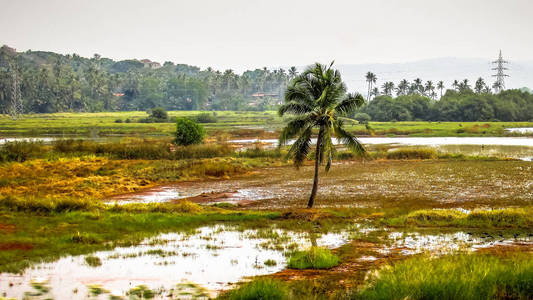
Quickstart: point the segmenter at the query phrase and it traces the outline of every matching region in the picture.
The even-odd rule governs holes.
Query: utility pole
[[[19,78],[16,67],[12,67],[11,70],[12,75],[11,94],[11,99],[9,107],[7,108],[7,112],[10,117],[15,120],[21,117],[23,113],[23,105],[21,97],[20,85]]]
[[[509,77],[510,76],[506,74],[503,72],[509,68],[505,67],[509,62],[503,59],[501,50],[500,50],[498,59],[497,60],[492,62],[492,64],[496,65],[496,67],[491,69],[497,71],[497,73],[493,75],[492,76],[492,77],[496,77],[496,80],[493,86],[495,90],[496,93],[498,93],[504,90],[505,90],[505,84],[504,79],[505,77]]]

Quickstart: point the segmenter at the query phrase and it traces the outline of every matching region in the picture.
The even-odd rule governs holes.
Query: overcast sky
[[[340,64],[383,63],[402,62],[441,57],[463,57],[494,58],[501,47],[505,56],[517,60],[533,60],[533,0],[350,0],[343,1],[285,0],[110,0],[0,0],[0,44],[7,44],[22,52],[28,49],[53,51],[63,53],[77,53],[83,56],[91,56],[95,53],[115,59],[146,58],[161,62],[170,61],[220,69],[232,68],[237,71],[259,67],[306,65],[317,61],[326,63],[334,59]]]

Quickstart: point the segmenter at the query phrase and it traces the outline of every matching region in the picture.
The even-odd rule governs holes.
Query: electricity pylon
[[[492,76],[492,77],[496,77],[496,81],[493,85],[494,90],[495,88],[495,93],[498,93],[504,90],[505,90],[505,84],[504,79],[505,77],[509,77],[509,75],[505,74],[504,71],[509,69],[506,66],[509,62],[503,59],[501,50],[500,50],[498,59],[496,60],[491,63],[496,65],[496,67],[491,69],[497,71],[497,73],[493,75]]]

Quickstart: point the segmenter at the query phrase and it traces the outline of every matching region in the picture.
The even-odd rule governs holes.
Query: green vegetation
[[[114,61],[96,54],[91,58],[85,58],[76,54],[63,55],[51,52],[37,51],[16,52],[10,48],[5,46],[0,48],[0,87],[12,86],[13,74],[17,74],[19,79],[15,84],[20,87],[20,92],[26,112],[46,113],[65,111],[89,111],[146,110],[158,107],[170,110],[193,110],[209,108],[219,110],[264,110],[273,107],[280,96],[280,90],[293,75],[289,74],[283,69],[274,70],[260,69],[246,71],[240,76],[230,69],[221,72],[208,68],[204,70],[194,66],[165,62],[162,66],[157,63],[132,60]],[[2,88],[0,94],[0,111],[4,111],[11,96],[7,88]],[[259,92],[262,96],[254,95]]]
[[[437,159],[438,155],[437,151],[433,148],[400,148],[391,151],[386,154],[386,159]]]
[[[240,287],[225,294],[223,294],[219,297],[220,299],[235,300],[255,300],[259,299],[264,300],[280,300],[289,299],[289,290],[287,285],[277,280],[269,279],[258,279],[247,283],[246,283]]]
[[[326,161],[325,169],[327,173],[331,166],[333,157],[336,149],[332,142],[332,137],[336,137],[338,141],[345,145],[353,152],[359,154],[365,154],[365,149],[354,136],[343,128],[343,119],[364,103],[362,96],[358,94],[347,94],[346,87],[342,81],[340,73],[332,68],[333,62],[328,66],[317,64],[308,68],[301,74],[296,76],[288,87],[285,96],[285,103],[279,109],[280,116],[291,114],[295,116],[281,132],[279,140],[280,146],[285,145],[290,139],[297,137],[296,141],[290,146],[288,157],[292,158],[296,167],[300,167],[310,152],[312,132],[313,128],[318,128],[318,134],[315,153],[315,169],[313,185],[307,207],[312,209],[318,188],[319,165]]]
[[[92,267],[97,267],[102,265],[100,258],[92,255],[89,255],[85,257],[85,261],[87,264],[88,265]]]
[[[533,211],[531,207],[523,208],[511,208],[488,210],[484,210],[478,209],[468,213],[457,210],[450,209],[428,210],[420,210],[414,211],[405,216],[388,220],[385,222],[392,225],[408,225],[442,227],[459,227],[482,228],[533,228]]]
[[[435,259],[424,256],[412,258],[396,264],[392,267],[385,268],[373,274],[366,288],[352,296],[353,299],[531,299],[533,295],[533,260],[526,254],[515,254],[505,257],[499,257],[483,254],[456,254]]]
[[[466,122],[479,121],[532,121],[533,111],[533,95],[519,90],[508,90],[495,94],[485,91],[474,92],[471,88],[459,89],[455,90],[447,90],[444,96],[437,101],[418,92],[408,95],[400,95],[396,98],[386,95],[376,97],[359,111],[369,114],[373,121],[460,121]]]
[[[202,143],[205,136],[205,131],[203,127],[194,121],[189,119],[183,119],[181,118],[177,120],[177,127],[176,134],[174,142],[178,145],[185,146]]]
[[[314,246],[304,251],[298,251],[292,254],[289,259],[288,266],[289,268],[298,269],[328,269],[338,265],[339,263],[339,257],[333,254],[329,249]]]

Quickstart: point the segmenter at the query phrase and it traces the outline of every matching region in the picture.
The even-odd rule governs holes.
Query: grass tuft
[[[328,269],[333,267],[339,264],[339,257],[331,253],[332,252],[328,249],[314,246],[309,249],[304,251],[298,251],[292,254],[289,260],[288,265],[289,268],[298,269]]]
[[[255,300],[259,299],[264,300],[280,300],[289,299],[289,291],[286,285],[278,280],[268,279],[258,279],[251,282],[245,284],[238,288],[220,296],[221,299],[236,300]]]

